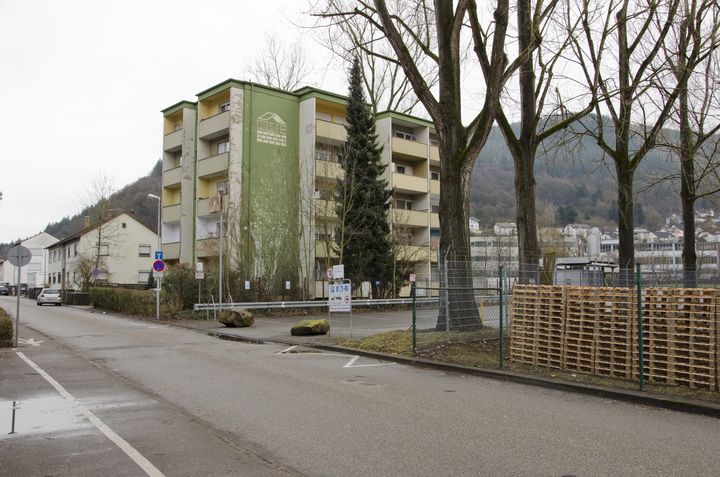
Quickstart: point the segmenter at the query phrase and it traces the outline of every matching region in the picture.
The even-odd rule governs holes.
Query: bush
[[[7,347],[13,345],[13,321],[11,317],[0,307],[0,347]]]
[[[174,314],[183,310],[191,310],[197,298],[197,285],[194,272],[187,264],[177,264],[168,270],[162,280],[162,289],[166,292],[170,310]]]
[[[128,289],[96,287],[91,289],[91,304],[96,308],[139,316],[150,317],[154,317],[156,308],[155,301],[155,292],[146,290],[132,290]]]
[[[249,311],[242,308],[235,308],[233,309],[223,309],[220,314],[218,320],[219,322],[227,327],[250,327],[254,322],[254,315]]]
[[[291,335],[295,336],[316,335],[326,334],[329,330],[329,324],[327,320],[323,319],[319,319],[315,320],[302,320],[293,327],[291,329]]]

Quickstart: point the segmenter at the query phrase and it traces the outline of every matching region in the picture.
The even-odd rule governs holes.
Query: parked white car
[[[61,299],[59,291],[57,289],[47,288],[43,288],[37,298],[36,304],[39,306],[46,304],[53,304],[57,306],[61,306]]]

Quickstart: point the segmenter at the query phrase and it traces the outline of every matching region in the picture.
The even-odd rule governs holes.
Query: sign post
[[[30,262],[32,257],[30,250],[18,243],[17,245],[11,248],[8,252],[8,260],[10,263],[18,268],[16,294],[17,301],[16,302],[15,337],[15,348],[19,347],[18,346],[19,328],[20,308],[21,271],[22,267]]]
[[[163,255],[163,251],[156,251],[155,254],[156,259],[153,263],[153,274],[156,279],[156,320],[160,320],[160,297],[161,279],[163,275],[165,268],[165,263],[162,259]]]
[[[352,288],[351,281],[342,279],[343,280],[336,280],[329,284],[328,297],[329,295],[328,308],[328,323],[330,323],[330,317],[332,312],[341,312],[350,313],[350,337],[352,337]]]

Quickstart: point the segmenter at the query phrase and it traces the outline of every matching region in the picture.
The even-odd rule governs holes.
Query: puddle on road
[[[46,434],[71,431],[90,426],[89,422],[76,410],[71,402],[58,395],[46,395],[27,399],[20,401],[16,401],[15,420],[15,434],[10,434],[12,427],[13,401],[0,401],[0,440],[34,434]]]

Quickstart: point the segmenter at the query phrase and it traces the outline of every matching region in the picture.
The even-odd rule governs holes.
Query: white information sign
[[[416,282],[416,274],[410,274],[409,277],[409,281],[412,282]]]
[[[344,266],[345,265],[342,264],[338,265],[333,265],[332,268],[332,279],[339,280],[344,279]]]
[[[196,262],[196,272],[204,272],[204,263],[202,262]]]
[[[250,282],[249,280],[245,280],[244,285],[245,290],[249,290],[250,288]]]
[[[352,301],[351,294],[351,284],[349,281],[345,283],[329,284],[329,312],[351,312]]]
[[[286,281],[285,284],[285,288],[286,290],[290,290],[291,288],[291,281]]]
[[[199,280],[203,280],[204,278],[204,272],[202,271],[196,271],[195,274],[195,279]]]

